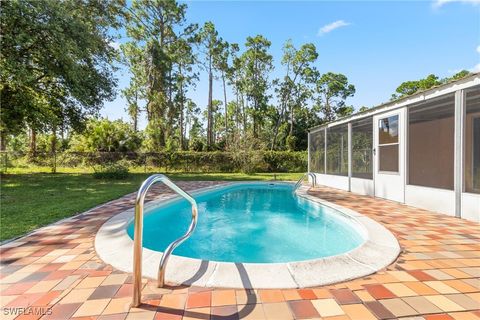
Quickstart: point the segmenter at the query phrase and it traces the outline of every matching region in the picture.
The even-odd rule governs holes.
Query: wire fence
[[[3,151],[0,155],[0,172],[5,173],[14,172],[23,169],[47,171],[54,173],[62,169],[83,169],[95,171],[99,167],[114,164],[121,164],[131,169],[135,168],[138,171],[148,172],[153,169],[169,172],[304,172],[307,168],[307,152],[269,151],[237,152],[193,152],[185,151],[144,153],[136,152],[75,152],[71,151],[55,152],[37,152],[33,154],[25,152]]]

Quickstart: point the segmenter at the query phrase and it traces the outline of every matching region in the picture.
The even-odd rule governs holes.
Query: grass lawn
[[[1,176],[0,211],[0,240],[4,240],[19,236],[42,226],[87,210],[98,205],[117,198],[137,190],[142,182],[150,173],[139,173],[134,171],[127,180],[95,180],[90,173],[68,173],[64,172],[55,174],[45,173],[31,173],[25,170],[8,171],[11,173]],[[274,174],[270,173],[261,173],[249,175],[237,173],[172,173],[166,175],[175,180],[223,180],[227,181],[264,180],[273,180]],[[276,173],[276,180],[297,180],[303,173]]]

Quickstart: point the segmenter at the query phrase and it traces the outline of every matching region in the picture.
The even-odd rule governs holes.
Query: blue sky
[[[374,106],[389,100],[396,87],[403,81],[418,79],[432,73],[442,77],[450,76],[462,69],[480,72],[480,0],[436,0],[432,1],[294,1],[187,1],[187,22],[201,24],[210,20],[216,25],[219,35],[228,41],[243,45],[247,36],[262,34],[273,43],[270,51],[274,58],[275,70],[272,74],[272,78],[283,76],[284,72],[280,64],[283,43],[290,38],[297,47],[304,43],[310,42],[316,45],[319,56],[316,66],[322,72],[344,73],[356,88],[356,94],[346,102],[357,108],[361,106]],[[101,114],[110,119],[127,118],[124,98],[118,95],[117,99],[106,103]],[[189,96],[202,108],[206,105],[208,96],[207,75],[202,72],[196,89],[189,92]],[[127,69],[121,68],[117,73],[120,89],[128,85],[129,78]],[[214,99],[223,100],[221,83],[214,83]],[[145,118],[139,125],[145,127]],[[124,42],[126,38],[121,38],[118,42]]]

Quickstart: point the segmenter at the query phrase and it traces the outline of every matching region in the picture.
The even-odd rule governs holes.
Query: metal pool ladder
[[[310,172],[306,172],[306,173],[302,175],[302,177],[298,180],[293,189],[292,193],[295,194],[296,191],[300,186],[305,178],[306,177],[310,176],[312,179],[312,187],[315,187],[317,183],[316,182],[316,175]]]
[[[183,242],[190,237],[195,228],[197,223],[198,213],[197,204],[191,195],[172,182],[168,177],[162,174],[154,174],[149,177],[143,182],[138,191],[135,203],[134,226],[134,245],[133,268],[133,292],[132,307],[138,307],[141,303],[142,275],[142,248],[143,226],[144,201],[147,192],[151,186],[157,182],[162,182],[190,202],[192,209],[192,220],[186,233],[181,237],[171,243],[165,250],[160,261],[158,273],[158,287],[164,287],[166,266],[169,258],[174,249]]]

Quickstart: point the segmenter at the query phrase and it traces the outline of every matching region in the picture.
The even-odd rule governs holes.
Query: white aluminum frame
[[[454,149],[454,182],[455,204],[454,216],[461,217],[461,208],[462,192],[464,192],[464,179],[463,175],[464,169],[464,145],[465,141],[464,130],[464,124],[466,111],[465,108],[465,90],[460,90],[455,92],[455,113]]]
[[[406,131],[405,120],[406,107],[393,110],[373,116],[373,147],[375,151],[374,156],[373,178],[374,182],[374,195],[386,199],[403,203],[405,200],[405,178],[406,174],[405,169]],[[398,116],[398,142],[391,145],[398,145],[398,172],[384,171],[380,171],[380,157],[379,128],[379,121],[385,118],[394,116]]]

